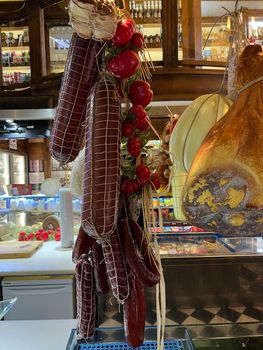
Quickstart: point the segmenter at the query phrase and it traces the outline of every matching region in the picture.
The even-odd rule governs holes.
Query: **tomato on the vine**
[[[130,195],[134,193],[134,187],[132,181],[133,180],[127,179],[122,183],[121,188],[122,192],[127,195]]]
[[[150,182],[151,175],[150,170],[148,167],[142,164],[136,167],[136,174],[138,182],[142,185],[144,185]]]
[[[113,36],[112,41],[113,45],[120,47],[126,45],[131,39],[135,32],[135,24],[133,20],[125,18],[118,23],[115,35]]]
[[[139,32],[135,32],[132,37],[130,42],[131,44],[132,45],[140,49],[143,47],[144,43],[144,36]]]
[[[142,107],[146,107],[151,101],[153,97],[153,92],[150,88],[150,84],[142,80],[138,80],[131,83],[129,89],[129,95],[130,99],[133,104],[141,105]]]
[[[126,78],[131,77],[135,73],[139,66],[139,58],[136,52],[135,52],[131,50],[124,50],[119,54],[111,59],[108,63],[108,70],[117,77],[120,78]]]
[[[126,121],[122,123],[122,136],[129,138],[130,137],[133,135],[135,128],[135,127],[134,123]]]
[[[137,137],[133,137],[129,139],[127,143],[127,149],[129,153],[132,157],[138,157],[140,155],[141,149],[141,140]]]
[[[131,113],[136,117],[139,119],[141,119],[145,120],[147,116],[147,114],[143,107],[140,105],[133,105],[131,109]]]
[[[145,132],[149,130],[150,128],[150,126],[147,120],[146,120],[144,124],[137,128],[142,132]]]
[[[124,180],[121,186],[121,189],[124,194],[129,195],[130,195],[136,192],[140,189],[140,185],[137,180],[133,179],[128,179]]]

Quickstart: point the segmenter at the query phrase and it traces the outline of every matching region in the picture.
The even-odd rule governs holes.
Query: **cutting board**
[[[4,242],[0,242],[0,259],[5,259],[24,258],[28,258],[30,257],[42,246],[43,242],[41,241],[26,241],[10,242],[6,241]]]

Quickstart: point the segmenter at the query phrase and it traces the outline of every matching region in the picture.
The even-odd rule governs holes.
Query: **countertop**
[[[34,275],[56,275],[73,274],[75,266],[72,261],[72,248],[62,248],[60,242],[54,241],[43,242],[45,243],[29,258],[9,259],[0,259],[0,277],[11,276]]]
[[[61,320],[34,320],[12,321],[0,321],[0,350],[19,350],[23,349],[28,350],[65,350],[70,335],[71,329],[76,328],[76,320],[72,319],[68,320],[65,319]]]

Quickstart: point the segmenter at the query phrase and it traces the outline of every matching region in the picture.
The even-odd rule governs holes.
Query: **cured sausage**
[[[94,270],[94,274],[96,293],[99,295],[108,293],[109,289],[109,286],[107,278],[107,272],[102,248],[100,244],[98,244],[96,240],[91,238],[93,241],[91,252],[92,265]],[[84,233],[87,237],[88,235]]]
[[[136,223],[133,219],[129,218],[128,220],[131,233],[138,250],[143,258],[146,266],[156,277],[159,282],[160,278],[159,265],[154,255],[154,253],[145,236],[142,229],[137,222]]]
[[[152,272],[146,265],[143,257],[139,251],[138,247],[135,245],[132,237],[128,219],[126,218],[121,219],[119,224],[121,233],[120,235],[125,258],[126,258],[129,268],[138,280],[140,280],[142,284],[146,285],[146,286],[150,287],[154,286],[159,283],[160,277],[159,273],[157,274]]]
[[[129,287],[125,259],[122,252],[119,236],[116,229],[113,234],[107,240],[103,241],[102,246],[107,272],[113,295],[115,296],[118,301],[122,304],[124,300],[128,297],[129,293]]]
[[[121,136],[120,115],[120,102],[115,89],[114,85],[105,79],[101,79],[93,88],[87,104],[86,146],[85,163],[84,192],[82,214],[82,226],[87,234],[96,239],[103,240],[108,238],[116,229],[118,217],[120,186],[120,140]]]
[[[80,150],[84,135],[84,125],[87,99],[91,89],[97,79],[101,58],[102,52],[101,48],[103,43],[97,40],[91,39],[83,39],[74,33],[72,37],[70,48],[68,54],[62,83],[59,95],[58,103],[51,135],[50,151],[52,156],[57,160],[63,164],[73,161],[77,156]]]
[[[146,310],[146,305],[145,301],[144,288],[140,281],[130,274],[129,281],[130,289],[130,293],[127,299],[125,300],[123,309],[124,319],[124,327],[126,340],[128,344],[132,347],[140,347],[143,343],[144,337],[144,333]]]
[[[80,227],[79,231],[74,247],[72,255],[72,259],[75,264],[78,260],[83,254],[89,255],[89,260],[92,266],[94,272],[95,286],[97,294],[106,294],[109,290],[109,286],[107,280],[107,275],[105,263],[103,254],[101,246],[96,242],[96,240],[86,234],[82,227]]]
[[[78,326],[77,324],[78,331],[80,336],[84,338],[90,338],[94,335],[95,329],[96,308],[95,291],[93,271],[92,267],[88,259],[88,254],[83,254],[78,260],[75,267],[76,287],[77,310]]]
[[[81,226],[80,226],[76,241],[75,242],[72,254],[72,259],[75,264],[81,256],[81,255],[89,253],[92,247],[93,241],[93,239],[87,235]]]

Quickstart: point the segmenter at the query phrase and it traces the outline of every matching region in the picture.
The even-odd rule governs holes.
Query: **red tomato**
[[[158,174],[157,173],[153,173],[151,177],[151,181],[152,187],[154,190],[158,190],[161,186],[161,182]]]
[[[60,231],[59,231],[55,233],[54,237],[55,241],[60,241],[61,237],[61,235]]]
[[[127,179],[122,183],[121,188],[122,192],[128,196],[134,193],[134,187],[133,183],[131,179]]]
[[[139,119],[136,118],[135,120],[135,124],[134,122],[136,128],[139,129],[145,124],[146,120],[147,119],[143,120]]]
[[[136,118],[145,120],[147,118],[147,114],[143,107],[139,105],[133,105],[131,109],[131,112]]]
[[[28,239],[26,240],[35,240],[35,234],[31,233],[29,234],[28,234],[26,238]]]
[[[126,179],[122,184],[121,186],[122,192],[126,194],[126,195],[130,195],[136,192],[140,189],[140,185],[136,179]]]
[[[115,35],[114,36],[112,39],[112,43],[116,46],[119,47],[123,46],[129,42],[135,32],[135,23],[130,19],[122,19],[118,24]]]
[[[144,124],[137,128],[141,131],[144,132],[145,132],[150,129],[150,126],[148,122],[147,123],[147,119]]]
[[[122,136],[129,138],[130,137],[133,135],[135,128],[135,127],[134,123],[126,121],[124,123],[123,121],[122,128]]]
[[[139,58],[137,54],[134,51],[130,50],[125,50],[110,60],[108,64],[108,70],[114,75],[119,78],[127,78],[132,76],[136,71],[139,66]]]
[[[135,32],[132,37],[131,40],[131,44],[136,47],[140,49],[143,47],[144,43],[144,36],[139,32]]]
[[[44,231],[42,232],[41,233],[41,237],[40,235],[41,239],[41,240],[46,241],[49,239],[49,235],[48,232]]]
[[[23,231],[19,233],[18,238],[19,241],[24,241],[26,237],[26,232],[23,232]]]
[[[137,192],[140,188],[141,187],[139,183],[136,179],[132,179],[131,182],[132,180],[133,189],[134,187],[134,192]]]
[[[150,84],[142,80],[137,80],[137,81],[132,82],[129,88],[129,95],[130,99],[133,104],[141,105],[143,107],[147,106],[151,101],[153,97],[153,92],[150,88]]]
[[[138,157],[140,155],[141,149],[141,143],[140,139],[136,137],[133,137],[129,139],[127,143],[127,149],[129,153],[132,157]]]
[[[136,174],[138,182],[142,185],[144,185],[150,182],[151,175],[150,171],[148,167],[142,164],[136,167]]]

